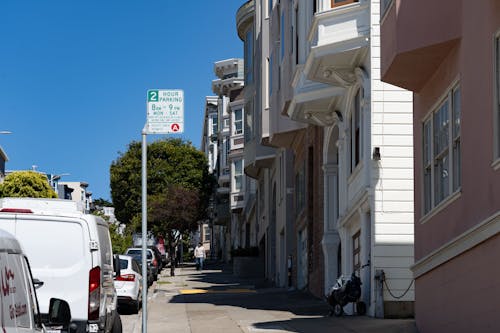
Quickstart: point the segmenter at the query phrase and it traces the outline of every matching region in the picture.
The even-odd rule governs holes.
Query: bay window
[[[443,100],[438,106],[423,123],[423,160],[423,203],[424,215],[442,202],[452,194],[459,190],[461,185],[461,147],[460,143],[461,121],[461,97],[459,84],[458,84],[448,91]]]

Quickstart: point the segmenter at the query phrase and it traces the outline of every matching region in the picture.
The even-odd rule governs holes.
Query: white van
[[[35,289],[35,285],[39,286],[44,282],[38,281],[33,281],[28,260],[23,251],[17,239],[11,234],[0,229],[0,279],[1,283],[0,298],[0,324],[3,332],[10,333],[47,333],[45,325],[42,324]],[[69,310],[69,306],[66,301],[61,300],[51,299],[51,306],[49,310],[51,322],[57,325],[50,328],[51,332],[59,328],[69,329],[71,316]],[[48,321],[44,324],[49,325]]]
[[[108,226],[107,222],[96,216],[80,212],[75,202],[67,200],[23,198],[1,198],[0,203],[0,228],[10,232],[18,238],[30,260],[34,278],[43,281],[43,285],[37,290],[42,316],[49,314],[49,302],[51,298],[63,299],[69,303],[72,317],[72,327],[76,327],[76,333],[118,333],[122,332],[121,320],[117,310],[117,297],[113,281],[113,256]]]

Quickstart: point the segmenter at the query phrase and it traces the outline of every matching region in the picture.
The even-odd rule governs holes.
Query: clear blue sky
[[[26,170],[37,164],[39,171],[56,174],[69,173],[62,181],[86,181],[95,198],[110,199],[109,186],[109,167],[130,142],[141,140],[141,131],[146,119],[146,91],[153,88],[168,89],[183,89],[185,96],[185,131],[182,136],[199,148],[205,96],[212,95],[211,82],[215,77],[213,65],[216,61],[243,56],[243,45],[237,35],[235,23],[236,10],[246,1],[242,0],[181,1],[177,0],[0,0],[0,131],[12,131],[11,135],[0,135],[0,145],[8,155],[7,170]],[[160,136],[149,136],[148,141],[157,140]]]

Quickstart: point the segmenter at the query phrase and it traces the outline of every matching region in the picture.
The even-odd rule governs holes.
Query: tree
[[[200,197],[196,190],[186,188],[181,185],[171,185],[164,193],[151,197],[148,214],[148,219],[155,229],[165,232],[170,249],[170,253],[174,254],[175,249],[182,237],[186,233],[196,230],[199,220],[203,217],[200,215],[199,204]],[[174,270],[175,266],[173,262],[171,265],[171,276],[174,276]]]
[[[93,205],[97,207],[113,207],[113,204],[109,201],[103,198],[98,198],[94,200],[93,201]]]
[[[30,171],[18,171],[9,174],[5,177],[4,182],[0,184],[0,197],[21,197],[44,198],[57,198],[57,195],[49,184],[47,176],[38,172]]]
[[[191,215],[192,221],[184,219],[182,223],[195,223],[205,217],[209,197],[215,180],[208,172],[206,156],[200,151],[193,147],[191,143],[178,139],[163,139],[148,144],[147,153],[147,164],[148,200],[150,213],[154,214],[151,203],[160,201],[167,205],[176,205],[175,201],[166,199],[178,192],[185,190],[184,194],[198,198],[192,202],[192,207],[197,213]],[[110,177],[111,195],[117,219],[128,225],[137,225],[141,218],[141,191],[142,187],[141,180],[141,143],[135,141],[130,143],[126,152],[121,154],[112,164],[110,168]],[[151,225],[153,232],[167,233],[160,220],[156,219]],[[179,230],[184,230],[179,225]],[[156,205],[154,209],[160,209]]]

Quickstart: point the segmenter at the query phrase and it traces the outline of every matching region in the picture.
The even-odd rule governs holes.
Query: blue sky
[[[166,89],[183,89],[185,97],[185,129],[183,137],[199,148],[205,96],[212,95],[211,82],[215,77],[213,65],[216,61],[243,56],[243,45],[237,35],[235,23],[236,10],[246,1],[240,0],[181,1],[172,0],[1,0],[0,5],[0,131],[12,131],[11,135],[0,135],[0,145],[8,155],[7,170],[28,170],[35,164],[39,171],[56,174],[70,173],[62,181],[86,181],[95,198],[110,199],[109,186],[109,166],[132,140],[140,141],[146,118],[146,91],[153,88]],[[148,142],[157,139],[161,136],[148,136]]]

